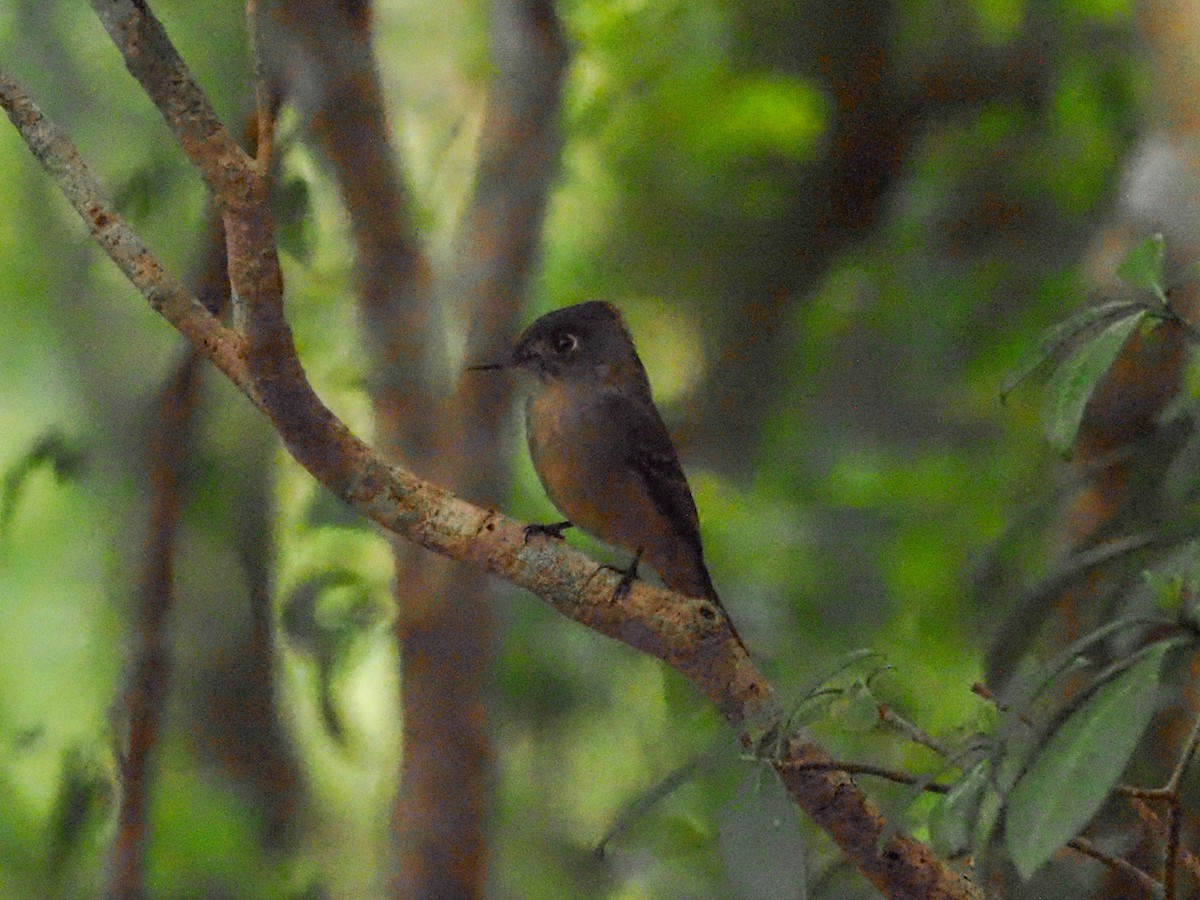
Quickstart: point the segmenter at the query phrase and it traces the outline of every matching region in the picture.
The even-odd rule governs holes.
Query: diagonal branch
[[[93,9],[123,56],[127,67],[160,111],[181,147],[200,172],[211,192],[220,199],[237,189],[238,182],[252,166],[252,161],[237,144],[170,41],[162,26],[146,4],[137,0],[92,0]]]
[[[749,743],[763,715],[775,711],[773,692],[733,635],[724,617],[714,616],[709,602],[636,583],[624,599],[614,601],[617,576],[595,577],[595,563],[579,552],[553,542],[526,542],[519,522],[475,506],[377,456],[323,405],[306,381],[282,313],[282,284],[273,250],[262,245],[272,237],[265,192],[254,177],[233,180],[254,189],[224,207],[231,283],[247,304],[249,346],[245,355],[254,383],[236,382],[251,397],[256,389],[261,406],[295,458],[325,486],[378,524],[428,549],[491,572],[542,597],[564,615],[668,663],[692,681]],[[792,770],[784,762],[776,765],[791,795],[855,862],[862,873],[889,897],[935,898],[980,897],[978,889],[924,845],[898,832],[883,842],[884,820],[874,805],[844,773]],[[228,334],[197,301],[183,293],[184,302],[173,308],[181,332],[192,331],[199,351],[217,359],[217,347],[202,338]],[[0,102],[25,136],[30,122],[48,124],[11,78],[0,72]],[[65,191],[76,182],[82,162],[72,148],[69,155],[34,151]],[[788,759],[804,763],[828,759],[823,749],[799,735],[789,741]],[[88,222],[114,215],[106,204],[79,210]],[[156,306],[160,278],[142,293]],[[138,271],[125,271],[142,288]],[[176,107],[163,103],[159,108],[166,114]],[[242,167],[253,167],[243,154]]]
[[[91,173],[74,144],[62,129],[46,118],[24,90],[7,72],[0,70],[0,101],[13,124],[19,130],[33,154],[55,179],[64,195],[83,219],[93,237],[146,299],[154,311],[160,313],[220,369],[241,390],[255,403],[259,402],[244,361],[245,346],[241,337],[225,327],[172,275],[163,267],[115,208],[97,179]]]
[[[1102,863],[1113,871],[1119,873],[1138,886],[1147,897],[1160,896],[1161,885],[1152,877],[1127,861],[1106,852],[1093,842],[1085,837],[1078,837],[1068,842],[1067,846]]]

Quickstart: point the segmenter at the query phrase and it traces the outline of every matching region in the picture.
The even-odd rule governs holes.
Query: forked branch
[[[93,1],[129,68],[155,102],[184,151],[204,176],[223,215],[228,243],[229,276],[235,295],[245,306],[245,337],[223,326],[156,261],[107,202],[66,135],[49,123],[11,76],[0,72],[0,103],[102,245],[151,304],[221,368],[268,416],[294,457],[325,486],[378,524],[432,551],[484,569],[538,595],[568,617],[667,662],[691,680],[749,742],[776,708],[772,691],[723,620],[712,621],[701,615],[706,602],[637,583],[624,599],[614,603],[615,577],[593,577],[596,565],[585,555],[556,542],[526,542],[519,522],[471,504],[377,456],[322,403],[305,379],[282,308],[282,287],[264,179],[252,159],[234,144],[146,6],[131,0]],[[804,736],[793,736],[777,767],[791,796],[829,833],[865,876],[890,898],[977,898],[978,888],[924,845],[898,833],[881,843],[885,823],[875,806],[844,773],[803,767],[829,759],[825,751]]]

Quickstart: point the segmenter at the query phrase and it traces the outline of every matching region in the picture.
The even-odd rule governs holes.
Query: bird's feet
[[[545,524],[531,524],[524,527],[523,531],[526,544],[534,537],[552,537],[561,540],[563,539],[563,531],[573,526],[570,521],[562,521],[557,523]]]
[[[642,556],[644,548],[639,547],[630,565],[624,569],[606,564],[599,567],[596,571],[607,570],[620,574],[621,578],[614,591],[613,596],[614,601],[620,600],[627,596],[633,582],[637,579],[640,560]]]

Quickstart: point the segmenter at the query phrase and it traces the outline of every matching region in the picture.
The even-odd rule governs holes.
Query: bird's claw
[[[638,569],[644,548],[639,547],[635,557],[627,568],[623,569],[608,565],[601,566],[601,569],[607,569],[620,574],[621,578],[614,591],[612,600],[617,601],[624,599],[629,593],[632,585],[638,576]]]
[[[573,526],[569,520],[555,523],[543,524],[535,523],[524,526],[523,531],[526,544],[534,537],[550,537],[563,540],[563,531]]]

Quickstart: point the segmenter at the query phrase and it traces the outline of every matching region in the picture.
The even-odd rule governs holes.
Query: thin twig
[[[1183,812],[1181,790],[1182,780],[1195,755],[1197,748],[1200,743],[1200,716],[1197,716],[1173,772],[1165,788],[1171,795],[1168,809],[1167,834],[1165,847],[1163,880],[1166,900],[1174,900],[1177,895],[1177,873]]]
[[[929,781],[924,777],[870,764],[845,762],[834,760],[826,761],[797,763],[784,761],[781,766],[792,771],[826,771],[841,772],[851,775],[868,775],[911,786],[921,785],[923,790],[931,793],[944,794],[948,793],[952,786]]]
[[[1142,799],[1131,799],[1131,806],[1141,821],[1149,828],[1156,838],[1166,843],[1168,834],[1168,824],[1161,819]],[[1200,857],[1181,844],[1178,849],[1178,862],[1187,871],[1194,881],[1200,883]]]
[[[1166,788],[1146,788],[1124,785],[1120,785],[1114,790],[1118,795],[1133,798],[1155,800],[1169,799],[1171,792]]]
[[[1114,871],[1121,873],[1134,882],[1149,896],[1154,896],[1161,886],[1153,877],[1127,861],[1107,853],[1087,838],[1078,837],[1068,842],[1067,846],[1104,864]]]
[[[1008,712],[1010,707],[1001,703],[992,691],[985,685],[981,682],[974,682],[971,687],[971,691],[985,700],[994,704],[999,711],[1003,712]],[[1024,712],[1017,712],[1018,720],[1030,728],[1034,728],[1035,724],[1031,718]]]
[[[1182,805],[1181,784],[1200,744],[1200,716],[1197,716],[1167,784],[1160,788],[1143,788],[1119,785],[1115,793],[1130,798],[1135,810],[1144,821],[1153,820],[1157,825],[1156,830],[1164,841],[1163,884],[1165,900],[1174,900],[1177,895],[1178,867],[1183,854],[1192,855],[1180,843],[1183,812]],[[1145,800],[1167,801],[1167,820],[1164,824],[1145,804]]]
[[[1163,881],[1165,900],[1175,900],[1177,893],[1177,870],[1182,819],[1182,804],[1177,796],[1168,807],[1167,835],[1165,845],[1163,871]]]
[[[1164,790],[1178,792],[1182,780],[1187,769],[1190,765],[1200,744],[1200,716],[1197,716],[1176,766]]]
[[[927,732],[919,726],[909,721],[884,704],[879,704],[880,719],[902,733],[914,742],[926,747],[944,758],[949,758],[954,754],[949,746]]]

